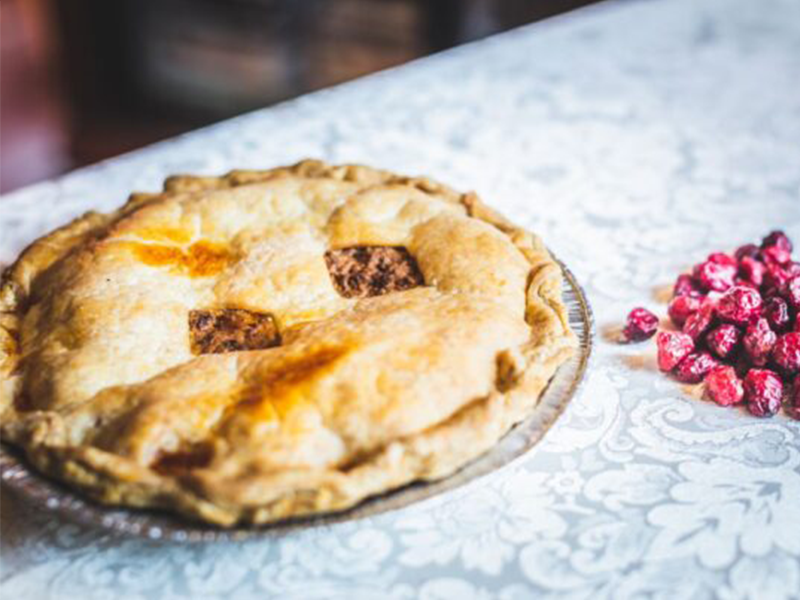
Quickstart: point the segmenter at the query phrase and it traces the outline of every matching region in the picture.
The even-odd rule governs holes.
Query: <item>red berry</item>
[[[735,369],[730,366],[718,366],[711,370],[707,376],[705,381],[707,393],[713,401],[722,406],[731,406],[742,401],[744,397],[744,387],[743,383],[736,374]]]
[[[788,378],[794,377],[800,370],[800,333],[795,332],[791,332],[780,336],[775,344],[772,352],[772,356],[775,363],[784,376]]]
[[[758,287],[762,285],[766,268],[763,263],[753,258],[745,256],[739,263],[739,274],[742,278]]]
[[[786,271],[779,265],[774,263],[767,263],[762,286],[762,295],[765,297],[782,293],[790,277]]]
[[[690,316],[699,310],[702,303],[700,299],[692,296],[684,295],[684,296],[675,296],[669,304],[668,313],[672,321],[676,326],[681,327]]]
[[[683,326],[683,332],[687,334],[697,343],[713,324],[715,319],[715,307],[713,302],[704,302],[698,311],[688,317]]]
[[[734,255],[737,260],[742,261],[744,257],[755,258],[759,257],[760,249],[756,244],[747,244],[742,246],[741,246],[736,250]]]
[[[691,337],[681,332],[662,331],[656,336],[656,341],[658,349],[658,363],[660,370],[667,372],[671,371],[687,356],[694,350],[694,343]]]
[[[694,353],[690,354],[681,361],[675,370],[675,375],[678,380],[682,382],[691,384],[700,383],[712,369],[720,363],[705,351],[700,353]]]
[[[687,274],[683,274],[677,277],[673,290],[673,295],[674,297],[686,295],[696,296],[700,296],[701,292],[697,288],[693,278]]]
[[[762,307],[762,299],[758,291],[748,287],[742,286],[737,286],[729,289],[719,300],[717,304],[717,314],[721,320],[740,325],[745,325],[755,318],[759,315]]]
[[[768,299],[764,302],[763,313],[764,317],[768,320],[770,326],[774,331],[779,332],[786,330],[791,323],[791,319],[787,302],[781,297],[775,296]]]
[[[752,365],[757,366],[762,366],[767,363],[771,352],[777,340],[777,335],[770,329],[768,321],[762,317],[749,325],[743,338],[743,344]]]
[[[738,270],[736,266],[732,264],[720,264],[715,262],[707,261],[695,266],[693,274],[702,289],[709,291],[724,291],[732,286]]]
[[[733,257],[725,253],[719,252],[710,254],[707,258],[707,261],[712,262],[717,264],[726,265],[737,266],[737,260]]]
[[[769,246],[761,250],[761,257],[765,263],[773,263],[781,265],[785,265],[791,262],[791,252],[778,246]]]
[[[737,348],[742,336],[742,332],[733,325],[727,324],[723,324],[709,332],[706,337],[706,342],[710,350],[719,358],[725,359],[732,355]]]
[[[795,310],[800,310],[800,276],[796,276],[788,280],[784,287],[784,296]]]
[[[653,336],[656,332],[658,324],[658,317],[654,314],[645,308],[637,307],[630,312],[627,318],[626,326],[623,331],[624,338],[630,342],[638,342],[648,339]]]
[[[780,409],[783,392],[783,385],[781,380],[773,371],[766,369],[750,369],[744,381],[745,395],[749,411],[756,416],[763,417],[770,417],[777,413]]]
[[[793,244],[783,231],[775,230],[763,239],[761,245],[762,248],[771,247],[779,247],[791,253],[793,249]]]

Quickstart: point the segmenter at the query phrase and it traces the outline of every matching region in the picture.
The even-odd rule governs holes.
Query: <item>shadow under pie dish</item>
[[[576,347],[561,298],[561,270],[537,237],[505,221],[472,194],[461,194],[428,179],[404,177],[362,166],[330,166],[315,160],[266,171],[235,171],[221,177],[171,177],[159,194],[135,194],[119,211],[106,215],[91,213],[33,243],[4,274],[0,295],[0,398],[3,440],[21,448],[37,469],[107,504],[162,508],[218,525],[257,524],[347,509],[364,499],[416,481],[444,478],[492,447],[512,426],[530,414],[553,373]]]

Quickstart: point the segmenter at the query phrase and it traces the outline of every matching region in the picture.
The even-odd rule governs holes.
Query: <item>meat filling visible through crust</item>
[[[247,350],[265,349],[281,344],[280,336],[273,315],[241,309],[213,309],[209,310],[192,310],[189,314],[189,323],[191,342],[191,349],[194,354],[208,354]]]
[[[376,296],[424,285],[424,280],[416,261],[404,247],[380,246],[358,246],[327,251],[325,255],[325,260],[335,288],[340,295],[347,298]]]

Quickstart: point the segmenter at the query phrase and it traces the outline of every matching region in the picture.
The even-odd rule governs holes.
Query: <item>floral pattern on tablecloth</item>
[[[710,250],[757,238],[779,225],[800,241],[800,5],[796,0],[658,0],[602,4],[193,133],[10,195],[0,200],[0,262],[10,262],[30,239],[88,209],[111,210],[133,189],[155,189],[166,175],[178,172],[219,173],[234,167],[266,167],[316,155],[331,161],[362,161],[404,172],[430,174],[463,189],[475,189],[509,216],[539,232],[584,284],[598,320],[596,355],[585,386],[541,445],[522,461],[459,492],[368,520],[310,530],[279,539],[205,545],[184,545],[117,538],[28,508],[5,490],[2,497],[2,593],[8,598],[326,598],[520,599],[538,596],[557,599],[684,598],[800,598],[800,424],[784,416],[759,421],[742,410],[714,407],[656,372],[652,344],[619,347],[603,336],[636,303],[660,309],[654,291]]]

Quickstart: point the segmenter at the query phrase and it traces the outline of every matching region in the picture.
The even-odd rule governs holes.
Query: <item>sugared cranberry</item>
[[[800,276],[796,276],[788,280],[784,287],[784,296],[792,307],[796,310],[800,310]]]
[[[673,323],[678,327],[682,327],[686,320],[700,308],[701,304],[701,299],[692,296],[684,295],[673,298],[668,307],[668,313]]]
[[[686,357],[694,350],[694,343],[691,337],[681,332],[662,331],[657,334],[656,340],[658,351],[658,363],[660,370],[667,372],[671,371]]]
[[[758,291],[748,287],[742,286],[737,286],[729,289],[719,300],[717,304],[717,315],[721,320],[739,325],[745,325],[755,318],[759,315],[762,307],[762,298]]]
[[[760,253],[760,247],[754,244],[747,244],[739,247],[735,252],[734,256],[738,261],[742,261],[746,257],[752,258],[754,259],[758,257]]]
[[[701,338],[710,328],[713,324],[715,320],[715,308],[714,304],[710,302],[706,303],[704,302],[698,311],[688,317],[683,326],[683,332],[688,335],[697,343]]]
[[[783,231],[777,230],[773,231],[767,236],[763,238],[761,246],[762,248],[773,247],[779,247],[791,253],[793,249],[793,245],[791,241]]]
[[[767,320],[762,317],[749,325],[743,338],[743,345],[752,365],[757,366],[762,366],[766,364],[777,339],[777,335],[772,331]]]
[[[702,289],[708,291],[725,291],[733,285],[738,269],[734,264],[720,264],[715,262],[707,261],[695,266],[693,273],[696,280]]]
[[[683,274],[678,276],[678,277],[673,288],[673,295],[674,297],[686,295],[696,296],[700,296],[701,294],[694,281],[693,277],[687,274]]]
[[[781,379],[773,371],[766,369],[751,369],[744,380],[745,396],[749,411],[753,414],[760,417],[770,417],[777,413],[780,409],[783,392],[783,385]]]
[[[705,351],[700,353],[691,353],[680,362],[674,372],[677,379],[682,382],[691,384],[700,383],[712,369],[720,363]]]
[[[722,406],[731,406],[742,401],[744,397],[744,385],[737,375],[733,367],[729,366],[718,366],[711,370],[707,376],[705,381],[707,393],[713,401]]]
[[[791,262],[791,252],[783,248],[776,246],[769,246],[761,250],[761,257],[765,263],[774,263],[782,266]]]
[[[744,257],[739,264],[739,274],[744,280],[748,281],[759,288],[763,284],[764,276],[766,269],[765,265],[761,262],[751,257]]]
[[[784,376],[788,378],[792,378],[800,372],[800,333],[794,332],[790,332],[778,337],[773,349],[772,356],[775,364]]]
[[[733,355],[742,337],[741,331],[735,326],[730,324],[722,324],[708,333],[706,337],[706,342],[710,350],[719,358],[725,359]]]
[[[623,331],[624,339],[630,342],[638,342],[648,339],[653,336],[656,332],[658,324],[658,317],[647,309],[641,307],[637,307],[632,310],[627,317],[626,326]]]
[[[763,315],[769,322],[771,329],[777,332],[785,331],[789,326],[791,322],[790,314],[787,302],[781,297],[775,296],[768,299],[764,302]]]
[[[737,266],[737,259],[725,253],[721,252],[711,253],[707,258],[707,261],[712,262],[717,264],[726,265]]]
[[[762,286],[762,295],[766,297],[782,293],[790,277],[786,271],[779,265],[774,263],[767,263]]]

